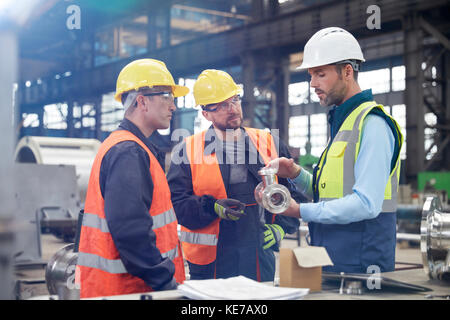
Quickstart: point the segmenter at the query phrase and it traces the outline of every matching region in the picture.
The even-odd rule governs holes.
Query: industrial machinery
[[[15,209],[16,233],[15,258],[16,266],[30,266],[42,263],[41,238],[42,229],[46,229],[53,234],[67,241],[73,242],[76,230],[78,215],[81,208],[76,180],[75,166],[65,165],[43,165],[28,163],[16,163],[14,167],[15,181],[15,199],[18,205]]]
[[[396,214],[397,212],[397,224],[398,228],[397,232],[400,233],[413,234],[418,236],[420,233],[420,226],[422,214],[422,206],[415,204],[398,204]]]
[[[23,178],[23,182],[18,184],[18,195],[26,200],[26,208],[17,214],[28,220],[35,220],[40,229],[40,233],[51,233],[67,242],[73,242],[79,210],[83,207],[88,184],[91,167],[101,142],[95,139],[87,139],[25,136],[21,139],[17,145],[14,156],[17,163],[23,164],[19,171],[27,170],[27,173],[19,172],[18,174]]]
[[[75,239],[75,243],[69,244],[63,247],[54,254],[46,266],[45,279],[50,295],[56,295],[63,300],[78,300],[80,296],[79,284],[75,280],[75,276],[78,254],[79,242],[84,211],[85,210],[80,210],[78,217],[77,230]]]
[[[15,152],[15,160],[19,163],[30,163],[56,165],[71,165],[75,166],[77,176],[76,180],[80,194],[80,200],[84,202],[86,192],[88,184],[91,167],[101,142],[95,139],[62,138],[55,137],[24,136],[18,143]]]
[[[50,260],[47,265],[45,273],[45,278],[48,290],[51,295],[58,295],[59,298],[63,300],[79,300],[79,287],[75,280],[75,272],[78,254],[74,250],[74,243],[65,246],[58,250],[54,256]]]
[[[422,217],[420,229],[420,246],[423,263],[423,270],[431,280],[440,280],[445,282],[450,281],[450,212],[443,212],[441,201],[439,196],[435,195],[426,197],[421,213]],[[341,285],[340,289],[340,293],[353,294],[362,294],[367,289],[364,285],[374,274],[357,274],[331,273],[323,272],[323,278],[331,282],[335,282],[340,281]],[[379,276],[380,287],[386,288],[389,287],[393,288],[417,291],[430,291],[425,287],[419,286],[409,283],[397,281],[384,277]],[[401,210],[415,216],[417,213],[417,206],[412,205],[408,206],[404,206]],[[429,296],[431,299],[434,295]]]
[[[421,227],[421,240],[420,244],[424,271],[432,279],[436,279],[450,281],[450,212],[442,212],[442,205],[439,197],[427,197],[423,207]]]

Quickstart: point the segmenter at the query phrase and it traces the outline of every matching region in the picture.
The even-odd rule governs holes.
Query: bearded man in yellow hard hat
[[[80,298],[115,295],[173,289],[185,279],[184,266],[177,230],[177,220],[172,206],[170,192],[164,172],[164,157],[148,139],[155,130],[169,128],[172,113],[176,109],[173,98],[186,95],[189,91],[187,87],[176,85],[172,76],[163,62],[151,59],[142,59],[131,62],[123,68],[117,79],[116,100],[122,103],[126,109],[124,118],[117,129],[103,142],[94,161],[88,187],[80,239],[77,272],[81,287]]]
[[[242,275],[258,281],[273,281],[275,272],[275,260],[274,251],[277,251],[285,234],[297,231],[299,226],[298,219],[273,214],[257,205],[254,194],[255,187],[262,181],[257,171],[274,158],[279,156],[290,157],[287,146],[275,136],[264,130],[242,127],[241,90],[227,72],[209,69],[203,71],[195,82],[193,91],[196,104],[202,107],[202,115],[213,124],[209,129],[189,137],[174,149],[168,179],[175,211],[181,227],[180,239],[182,242],[184,255],[189,265],[191,279],[225,278]],[[285,179],[280,179],[280,183],[285,184],[294,196],[294,191]],[[174,161],[179,155],[182,161]]]

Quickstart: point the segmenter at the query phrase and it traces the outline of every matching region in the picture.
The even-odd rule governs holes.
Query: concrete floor
[[[49,293],[45,281],[45,268],[37,268],[33,269],[21,270],[16,272],[16,280],[21,281],[19,290],[21,299],[26,299],[37,296],[48,295]],[[419,246],[415,246],[411,247],[408,243],[398,243],[396,253],[396,262],[398,262],[396,268],[409,267],[411,266],[407,264],[422,264],[421,255]],[[44,234],[41,236],[42,250],[42,259],[45,261],[49,261],[56,252],[68,244],[63,241],[50,234]],[[282,247],[294,248],[297,247],[297,240],[292,240],[286,239],[282,241]],[[277,261],[277,266],[275,276],[276,280],[279,276],[279,272],[278,253],[276,253]],[[41,283],[28,284],[23,281],[30,281],[41,280]],[[307,244],[302,234],[301,242],[302,246]]]

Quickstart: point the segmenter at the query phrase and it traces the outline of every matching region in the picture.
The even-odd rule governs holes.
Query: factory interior
[[[81,295],[75,277],[82,216],[93,163],[103,141],[118,127],[125,115],[124,106],[115,99],[116,81],[121,70],[132,61],[139,59],[156,59],[164,62],[177,84],[189,88],[190,93],[174,100],[176,108],[167,129],[156,130],[148,139],[165,154],[165,174],[169,170],[172,150],[179,141],[173,134],[179,128],[193,135],[208,129],[212,124],[203,115],[192,94],[196,80],[205,68],[226,71],[242,90],[243,126],[275,132],[288,148],[294,162],[304,167],[316,167],[331,135],[327,113],[330,108],[322,106],[311,84],[309,72],[297,69],[303,62],[305,45],[312,35],[325,27],[341,27],[357,38],[365,59],[357,77],[362,90],[371,89],[375,101],[398,123],[404,141],[400,151],[400,168],[397,194],[395,271],[378,274],[376,289],[370,288],[374,273],[326,273],[317,264],[319,288],[301,296],[302,300],[446,300],[450,297],[450,2],[445,0],[345,0],[95,0],[1,0],[0,5],[0,101],[0,145],[3,155],[0,159],[0,300],[79,300]],[[300,219],[300,225],[295,232],[284,236],[275,255],[276,265],[274,280],[263,284],[272,289],[287,287],[304,288],[309,284],[295,281],[295,272],[306,272],[300,261],[292,266],[291,285],[283,285],[287,261],[281,257],[283,250],[310,247],[309,223]],[[190,297],[176,289],[97,298],[129,300],[186,300]],[[190,278],[188,265],[185,261],[186,283]]]

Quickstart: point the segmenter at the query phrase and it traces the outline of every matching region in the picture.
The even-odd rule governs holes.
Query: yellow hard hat
[[[242,92],[241,88],[237,85],[229,74],[221,70],[207,69],[202,72],[197,79],[194,85],[193,90],[196,105],[205,105],[219,103],[233,96]]]
[[[174,97],[186,96],[190,89],[184,86],[176,85],[172,76],[163,62],[155,59],[139,59],[127,64],[121,71],[117,79],[115,99],[121,103],[121,97],[123,93],[133,90],[137,90],[144,87],[163,86],[171,86]]]

